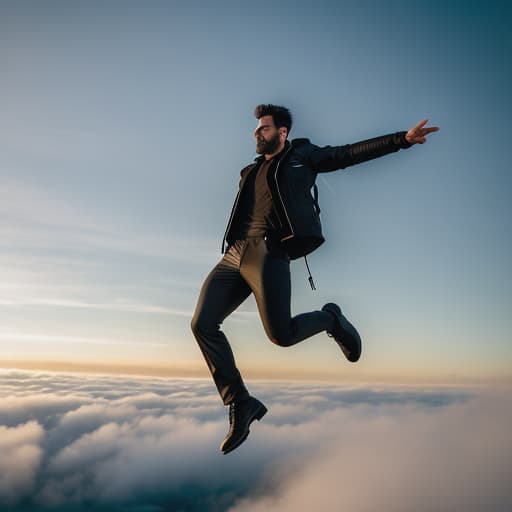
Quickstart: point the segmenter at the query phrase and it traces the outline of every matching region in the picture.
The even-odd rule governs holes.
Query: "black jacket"
[[[296,139],[285,142],[285,147],[273,160],[267,174],[267,181],[272,198],[273,211],[279,223],[277,237],[282,247],[292,260],[306,255],[312,252],[324,242],[319,214],[320,210],[317,199],[317,189],[315,183],[317,173],[330,172],[376,158],[412,146],[405,139],[406,131],[401,131],[347,145],[318,147],[306,139]],[[239,190],[236,197],[222,243],[221,253],[225,252],[225,241],[229,246],[233,241],[233,227],[237,218],[237,207],[239,198],[248,175],[262,163],[264,155],[255,158],[255,162],[243,168],[240,173]],[[310,194],[313,187],[314,195]]]

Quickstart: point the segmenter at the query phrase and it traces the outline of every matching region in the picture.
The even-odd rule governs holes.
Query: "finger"
[[[415,127],[416,128],[420,128],[425,125],[428,121],[428,119],[424,119],[418,123]]]
[[[431,127],[427,128],[423,128],[421,131],[421,135],[426,135],[426,134],[434,132],[439,130],[439,128],[437,127]]]

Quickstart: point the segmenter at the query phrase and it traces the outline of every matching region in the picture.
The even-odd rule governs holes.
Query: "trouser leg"
[[[291,346],[318,333],[332,328],[334,320],[332,314],[319,310],[301,314],[291,317],[291,294],[290,261],[288,257],[282,253],[275,252],[269,242],[262,239],[249,240],[240,270],[255,296],[260,316],[266,333],[270,340],[281,346]]]
[[[210,272],[203,283],[191,323],[191,328],[210,371],[225,406],[234,400],[246,398],[249,394],[245,386],[239,371],[236,366],[232,350],[226,336],[220,329],[220,325],[226,317],[230,314],[248,297],[251,292],[250,288],[241,276],[239,270],[240,261],[245,247],[242,243],[237,243],[227,251],[219,262]]]

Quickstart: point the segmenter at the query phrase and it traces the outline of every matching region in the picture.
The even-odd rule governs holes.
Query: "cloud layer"
[[[119,510],[135,512],[164,511],[223,511],[240,512],[316,510],[326,511],[422,510],[509,510],[512,500],[507,481],[512,469],[512,443],[508,432],[512,417],[512,404],[508,394],[488,390],[404,389],[368,389],[326,385],[283,383],[252,383],[249,389],[265,403],[270,411],[261,422],[256,422],[246,443],[226,457],[217,449],[227,430],[227,414],[211,382],[206,380],[146,378],[0,370],[0,504],[3,510]]]

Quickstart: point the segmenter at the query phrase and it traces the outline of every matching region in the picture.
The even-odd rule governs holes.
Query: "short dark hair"
[[[266,115],[271,115],[275,124],[276,128],[285,127],[287,128],[287,136],[291,130],[292,122],[292,117],[291,113],[288,109],[284,107],[271,104],[261,104],[256,106],[254,113],[256,119],[260,119],[262,117]]]

